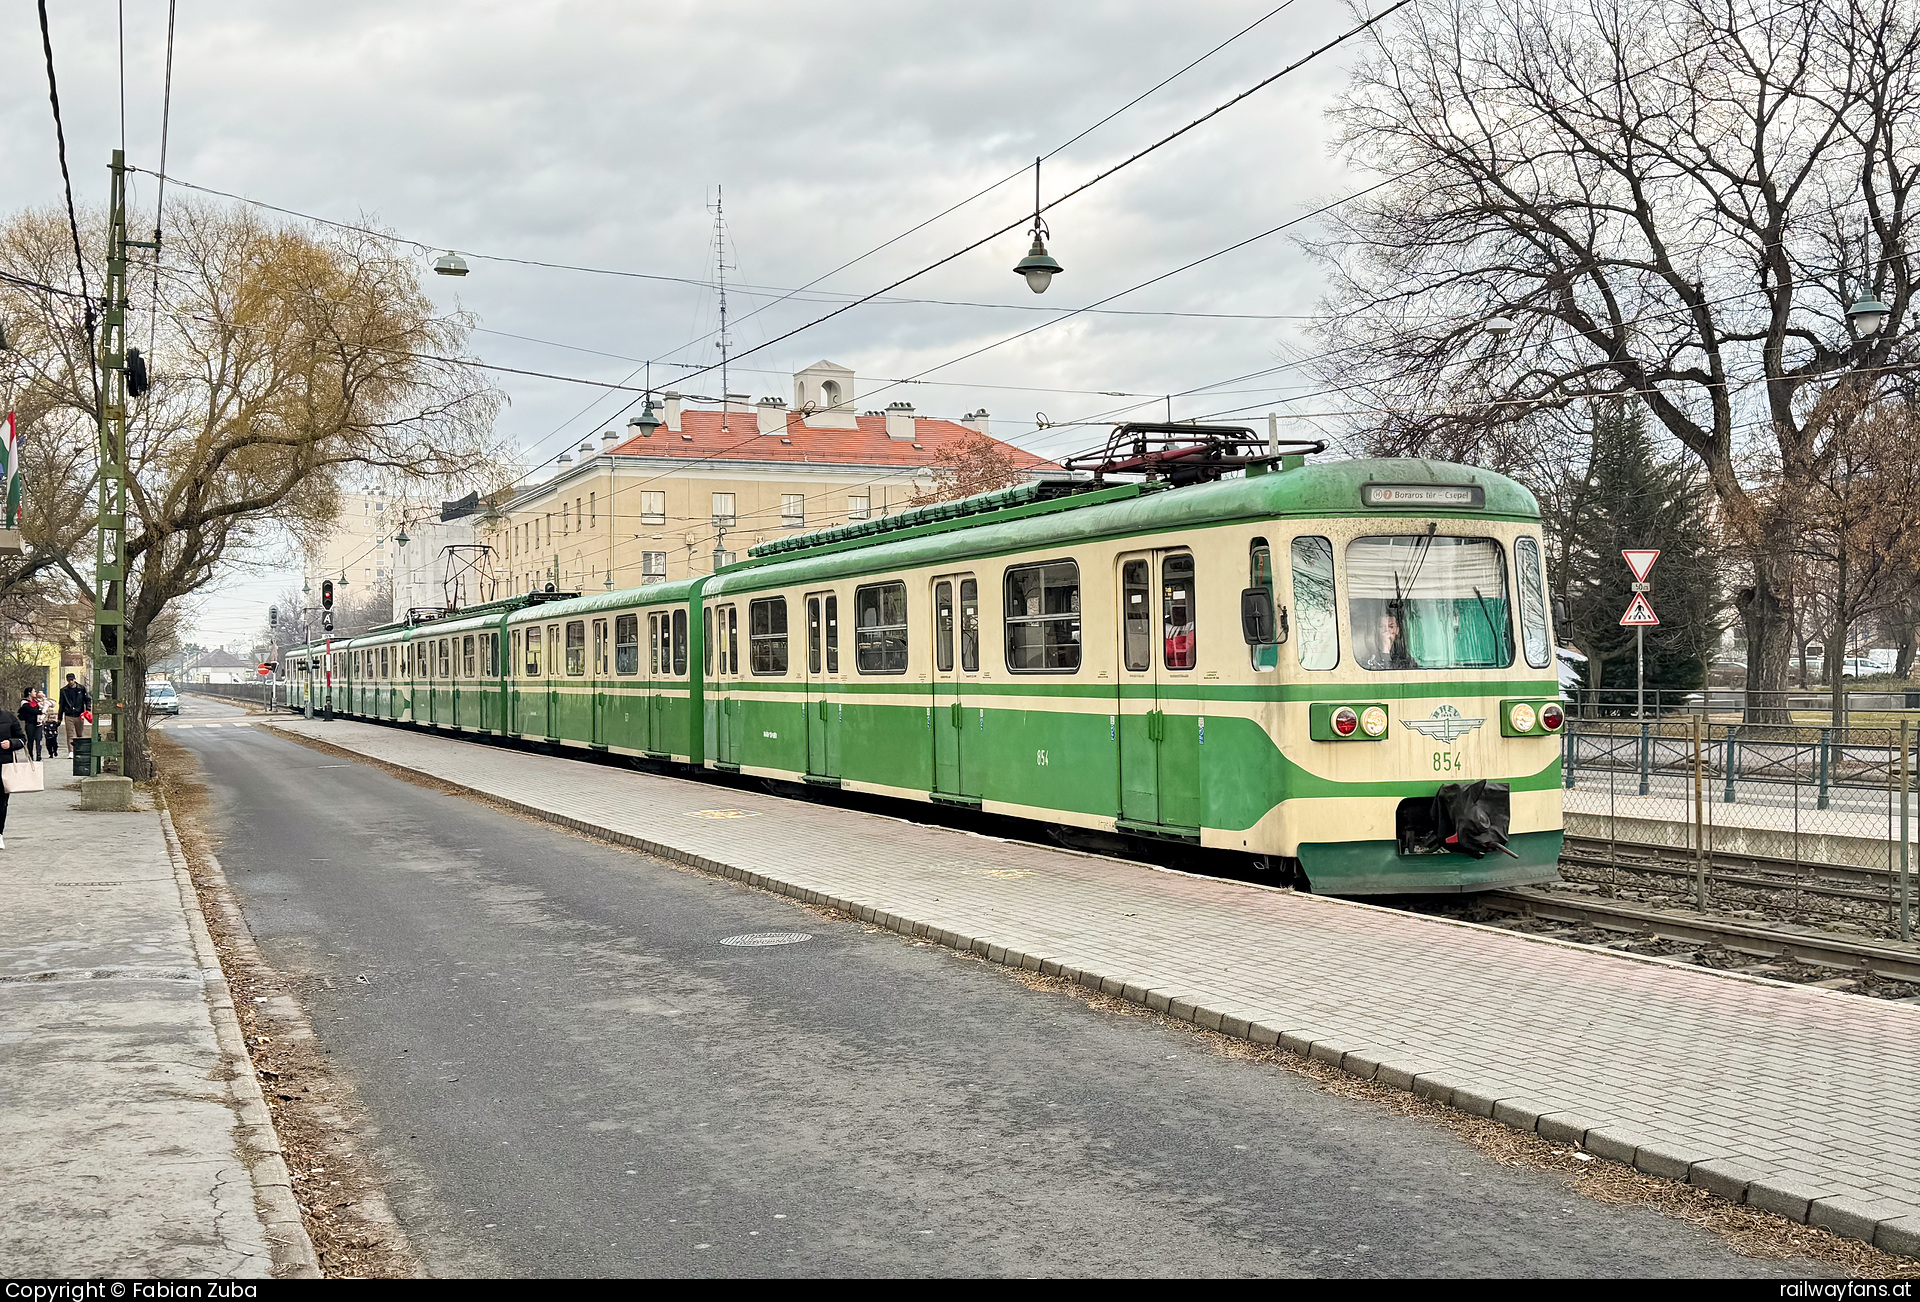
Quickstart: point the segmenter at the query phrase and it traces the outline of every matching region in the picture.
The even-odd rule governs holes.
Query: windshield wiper
[[[1493,618],[1489,604],[1476,585],[1472,590],[1483,616],[1496,640],[1496,655],[1500,659],[1494,663],[1505,663],[1511,659],[1507,644],[1506,634]]]

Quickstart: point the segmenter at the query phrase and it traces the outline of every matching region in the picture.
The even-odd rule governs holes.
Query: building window
[[[860,521],[868,519],[870,515],[870,496],[861,495],[848,497],[848,517],[850,521]]]
[[[783,494],[781,504],[781,522],[783,526],[791,528],[804,526],[805,521],[804,498],[803,494]]]
[[[859,672],[867,674],[905,674],[908,664],[907,594],[903,581],[857,588],[855,594],[856,616],[856,662]]]
[[[1076,672],[1081,662],[1080,594],[1077,562],[1062,561],[1007,570],[1005,582],[1006,660],[1012,672]]]
[[[571,522],[570,505],[563,502],[562,519],[563,527],[562,531],[563,537],[568,536],[571,531]]]
[[[597,493],[589,493],[588,498],[589,528],[597,528]]]
[[[736,522],[735,507],[735,494],[716,492],[711,494],[712,510],[712,521],[715,527],[732,527]]]
[[[642,585],[664,582],[667,576],[667,553],[663,551],[642,553]]]
[[[642,524],[664,524],[666,520],[666,495],[664,491],[643,490],[640,495],[641,500],[640,515]]]
[[[751,672],[758,675],[785,675],[788,665],[788,642],[787,609],[785,598],[756,599],[750,603],[749,651]]]

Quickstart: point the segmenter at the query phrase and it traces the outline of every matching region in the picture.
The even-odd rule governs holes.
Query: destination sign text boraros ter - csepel
[[[1485,507],[1485,491],[1483,485],[1433,484],[1395,484],[1367,483],[1362,486],[1362,503],[1370,507],[1423,508],[1462,508],[1479,509]]]

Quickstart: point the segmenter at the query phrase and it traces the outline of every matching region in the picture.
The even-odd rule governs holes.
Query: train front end
[[[1418,460],[1362,460],[1292,470],[1282,520],[1285,552],[1274,546],[1266,586],[1275,596],[1267,720],[1280,750],[1279,798],[1258,829],[1273,853],[1295,860],[1315,893],[1340,894],[1460,892],[1553,880],[1561,849],[1561,738],[1565,726],[1538,508],[1530,492],[1514,481],[1470,467]],[[1251,590],[1248,618],[1257,625],[1260,602]]]

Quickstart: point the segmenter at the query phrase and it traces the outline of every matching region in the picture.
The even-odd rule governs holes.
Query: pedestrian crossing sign
[[[1660,624],[1660,620],[1651,608],[1645,593],[1635,593],[1625,613],[1619,622],[1622,627],[1641,627],[1656,626]]]

